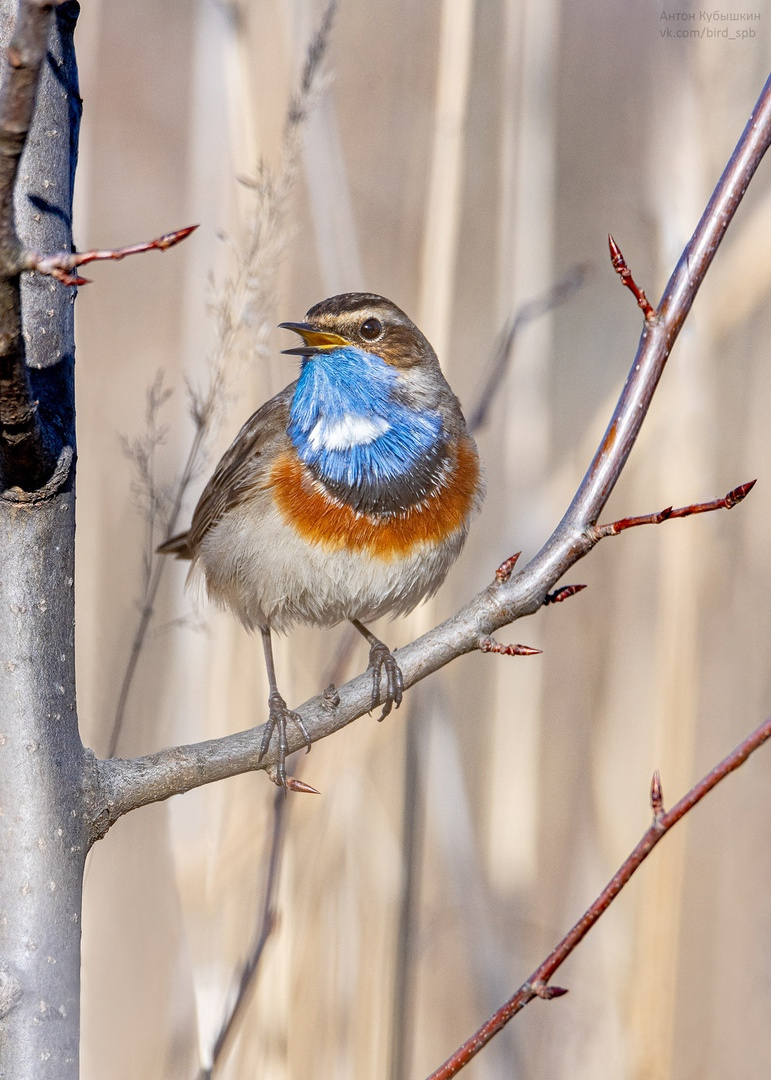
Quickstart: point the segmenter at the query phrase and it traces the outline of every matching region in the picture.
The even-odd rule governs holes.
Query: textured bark
[[[80,806],[84,755],[78,734],[75,705],[73,576],[74,570],[74,493],[59,491],[35,504],[0,501],[0,631],[3,658],[0,667],[0,919],[0,965],[6,985],[6,1010],[0,1021],[0,1077],[16,1080],[50,1077],[59,1080],[77,1076],[79,995],[81,882],[87,842]]]
[[[63,446],[71,441],[72,409],[64,406],[72,373],[64,343],[71,340],[71,318],[65,317],[63,307],[73,297],[53,294],[44,280],[26,280],[20,294],[20,272],[24,264],[24,249],[42,241],[70,247],[70,211],[80,104],[72,43],[77,4],[61,4],[54,21],[51,8],[60,0],[26,0],[20,3],[16,28],[6,51],[0,99],[0,469],[4,487],[17,486],[30,492],[50,479]],[[50,370],[48,379],[32,379],[27,364]],[[52,21],[60,28],[52,35]]]
[[[0,867],[0,1078],[73,1080],[78,1074],[81,882],[88,838],[83,815],[84,771],[89,760],[78,735],[74,672],[74,416],[72,291],[49,279],[25,277],[22,287],[23,332],[32,389],[48,445],[57,449],[58,467],[49,482],[32,494],[15,488],[0,495]],[[71,37],[78,8],[70,2],[56,10],[39,90],[34,124],[22,158],[15,195],[18,233],[24,245],[50,251],[70,248],[72,183],[80,105]],[[6,45],[13,5],[6,2],[0,15],[0,30]]]

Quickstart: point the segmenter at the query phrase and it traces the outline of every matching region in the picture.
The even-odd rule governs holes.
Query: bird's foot
[[[289,751],[287,733],[287,722],[291,720],[299,730],[309,750],[311,746],[311,741],[300,714],[289,709],[280,693],[274,691],[268,696],[269,715],[262,738],[258,762],[261,762],[268,750],[274,730],[277,732],[278,746],[277,762],[275,768],[269,772],[270,777],[277,785],[286,789],[292,785],[287,783],[287,777],[285,763]]]
[[[369,664],[373,672],[371,705],[370,712],[379,705],[381,694],[381,678],[384,670],[386,678],[385,692],[382,703],[383,707],[380,715],[377,719],[381,721],[390,713],[393,707],[399,708],[403,695],[403,678],[402,673],[392,653],[384,643],[376,639],[371,645],[369,656]]]

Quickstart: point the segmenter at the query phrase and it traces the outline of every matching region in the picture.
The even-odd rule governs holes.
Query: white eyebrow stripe
[[[369,444],[389,430],[392,425],[382,417],[377,416],[369,417],[358,414],[347,414],[342,417],[331,421],[325,418],[318,421],[309,434],[308,439],[311,449],[342,450]]]

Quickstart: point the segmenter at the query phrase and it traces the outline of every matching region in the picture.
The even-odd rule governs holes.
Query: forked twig
[[[549,981],[567,958],[600,918],[663,836],[719,783],[746,761],[749,756],[771,737],[771,716],[706,775],[669,811],[664,811],[659,774],[654,772],[651,788],[651,803],[654,820],[632,852],[585,913],[548,956],[505,1004],[438,1069],[428,1076],[427,1080],[449,1080],[457,1075],[502,1028],[536,996],[546,1000],[563,995],[565,988],[548,986]]]

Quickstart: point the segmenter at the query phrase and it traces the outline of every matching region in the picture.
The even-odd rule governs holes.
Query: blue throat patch
[[[375,355],[351,346],[317,354],[304,360],[291,407],[288,434],[300,457],[317,477],[338,493],[360,494],[347,500],[368,510],[374,497],[375,508],[388,509],[388,487],[416,489],[409,477],[425,473],[428,458],[435,462],[430,471],[435,474],[439,460],[438,447],[443,444],[441,416],[439,412],[413,408],[393,398],[398,372]],[[419,483],[416,497],[423,497],[425,483]]]

